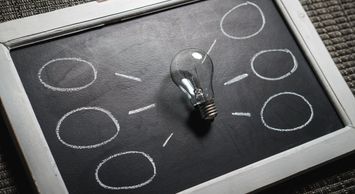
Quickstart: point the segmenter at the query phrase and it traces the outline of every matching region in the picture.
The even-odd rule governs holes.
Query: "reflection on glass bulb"
[[[170,69],[172,79],[177,86],[185,93],[188,98],[193,106],[199,110],[203,119],[209,120],[213,120],[217,115],[217,110],[214,101],[214,94],[212,85],[213,71],[213,63],[211,59],[208,54],[201,50],[192,48],[183,50],[176,54],[176,55],[172,61]]]

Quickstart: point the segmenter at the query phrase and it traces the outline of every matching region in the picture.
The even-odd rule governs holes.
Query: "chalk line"
[[[268,98],[264,104],[261,110],[260,114],[263,125],[268,128],[277,131],[284,132],[295,131],[303,128],[309,124],[312,120],[314,115],[313,108],[312,106],[307,99],[303,96],[293,92],[280,92],[282,93],[278,93]],[[264,119],[264,111],[267,105],[271,100],[276,98],[277,97],[282,95],[293,95],[299,97],[309,106],[311,114],[310,115],[308,120],[303,124],[293,128],[278,128],[269,126]]]
[[[234,116],[238,116],[251,117],[251,113],[243,112],[235,112],[231,114]]]
[[[204,62],[209,54],[210,54],[212,50],[215,45],[217,40],[215,39],[210,47],[208,51],[204,57],[204,60],[203,58],[202,63],[204,63]]]
[[[237,76],[234,78],[224,83],[225,87],[227,85],[230,85],[243,79],[249,76],[247,75],[249,74],[243,74],[238,76]]]
[[[140,82],[141,82],[143,81],[139,78],[132,76],[122,74],[118,73],[115,73],[115,75],[121,77],[133,80]]]
[[[60,142],[69,147],[75,149],[90,149],[99,147],[104,145],[116,138],[120,130],[120,127],[118,122],[114,116],[108,111],[102,108],[98,107],[83,107],[71,111],[65,114],[59,121],[56,127],[56,135]],[[60,133],[60,129],[61,125],[66,118],[75,113],[82,111],[86,111],[88,110],[94,110],[102,112],[106,114],[113,122],[115,126],[117,131],[116,132],[112,137],[107,140],[103,141],[103,142],[91,145],[76,145],[70,144],[66,142],[61,138]]]
[[[155,107],[157,105],[154,104],[152,104],[144,107],[129,111],[128,113],[129,115],[134,114],[147,110]]]
[[[223,34],[229,38],[234,39],[247,39],[255,36],[260,33],[263,29],[266,23],[264,14],[260,7],[256,4],[251,2],[246,1],[248,2],[242,3],[234,7],[225,14],[222,18],[220,22],[220,28]],[[249,5],[256,7],[259,12],[261,16],[262,20],[262,24],[260,28],[254,33],[246,36],[239,36],[241,37],[231,35],[226,32],[223,27],[223,23],[225,19],[230,13],[239,8],[243,6],[246,6]]]
[[[263,50],[255,54],[252,58],[250,64],[251,62],[251,68],[254,74],[260,78],[265,80],[274,81],[281,80],[289,76],[296,71],[298,67],[298,63],[296,58],[292,52],[288,49],[271,49],[269,50]],[[255,62],[256,58],[265,53],[269,53],[267,52],[283,52],[288,54],[292,57],[293,63],[293,67],[290,71],[283,75],[282,76],[273,78],[260,75],[255,69],[254,64],[254,60]]]
[[[173,135],[173,133],[170,134],[170,135],[165,141],[163,145],[164,148],[166,146],[168,142],[171,138]]]
[[[45,86],[47,88],[54,91],[65,92],[72,92],[81,90],[86,88],[93,84],[97,78],[97,71],[93,65],[93,64],[85,60],[78,58],[58,58],[49,61],[41,67],[38,73],[38,78],[41,84]],[[55,62],[59,62],[57,61],[71,61],[80,62],[84,63],[88,65],[92,68],[94,76],[93,80],[87,84],[83,86],[78,87],[66,88],[57,87],[50,85],[46,83],[42,80],[42,71],[49,65]]]
[[[208,56],[211,52],[216,43],[217,40],[215,39],[209,49],[207,53]]]
[[[135,151],[128,151],[126,152],[118,153],[111,156],[110,156],[99,163],[95,171],[95,178],[98,184],[102,187],[106,189],[115,190],[125,190],[134,189],[145,186],[145,185],[149,184],[153,180],[156,175],[156,167],[154,162],[152,158],[147,154],[143,152]],[[99,173],[100,168],[107,162],[112,159],[121,156],[126,155],[129,154],[138,154],[142,155],[151,163],[153,170],[153,174],[150,178],[143,182],[135,185],[125,186],[110,186],[105,184],[100,180]]]

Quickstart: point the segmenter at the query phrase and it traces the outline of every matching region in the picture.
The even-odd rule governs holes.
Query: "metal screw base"
[[[198,108],[202,118],[206,120],[214,120],[214,119],[217,115],[217,109],[215,104],[213,100],[212,100],[205,102],[196,106]]]

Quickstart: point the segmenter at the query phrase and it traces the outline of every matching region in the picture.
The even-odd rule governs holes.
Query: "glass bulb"
[[[174,82],[188,98],[193,106],[200,111],[202,118],[206,120],[213,120],[217,115],[217,110],[214,101],[214,95],[212,83],[213,73],[213,63],[209,55],[203,51],[199,49],[192,48],[183,50],[176,54],[176,55],[172,61],[170,69],[172,79]]]

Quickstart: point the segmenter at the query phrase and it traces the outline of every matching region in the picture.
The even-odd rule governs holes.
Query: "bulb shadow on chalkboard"
[[[211,128],[211,121],[206,120],[202,119],[199,111],[197,110],[193,110],[189,116],[189,118],[187,122],[191,130],[199,137],[203,137],[207,135]]]
[[[199,111],[193,108],[189,101],[179,89],[172,81],[170,75],[166,75],[161,83],[160,88],[157,97],[159,104],[159,109],[168,120],[174,120],[182,123],[193,133],[198,137],[202,138],[207,135],[210,130],[211,126],[211,122],[205,120],[201,118]]]

